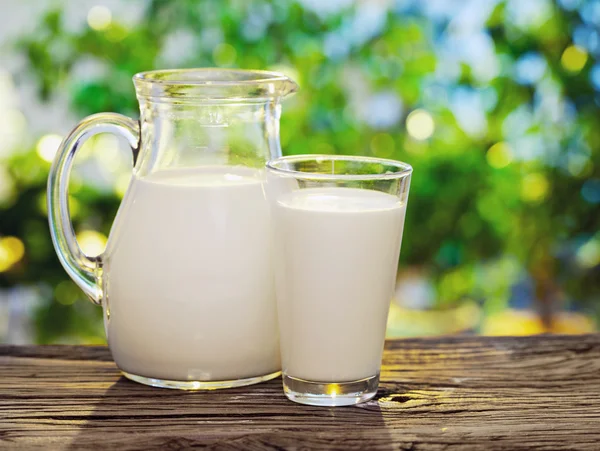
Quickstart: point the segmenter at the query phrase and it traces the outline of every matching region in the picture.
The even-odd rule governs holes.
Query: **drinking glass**
[[[302,155],[278,158],[267,163],[266,193],[270,206],[273,226],[275,273],[284,391],[290,400],[309,405],[330,406],[350,405],[370,400],[377,392],[388,312],[395,284],[412,168],[408,164],[396,161],[365,157],[318,155]]]

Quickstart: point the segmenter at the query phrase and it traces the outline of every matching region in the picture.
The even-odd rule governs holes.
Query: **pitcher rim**
[[[162,84],[189,85],[193,85],[228,86],[240,84],[256,84],[268,82],[285,81],[293,81],[287,76],[280,72],[254,69],[220,68],[215,68],[207,67],[205,68],[167,69],[161,69],[138,72],[133,77],[133,81],[139,81]],[[260,75],[260,77],[250,79],[228,80],[198,80],[181,78],[181,79],[174,78],[164,79],[154,78],[153,76],[161,74],[180,74],[203,73],[209,73],[212,72],[221,72],[233,74],[251,74]]]
[[[259,102],[282,98],[297,91],[299,85],[283,73],[263,70],[251,70],[232,68],[208,68],[164,69],[140,72],[132,76],[138,98],[144,98],[159,102],[169,102],[174,99],[179,102],[214,101],[219,103],[240,102]]]

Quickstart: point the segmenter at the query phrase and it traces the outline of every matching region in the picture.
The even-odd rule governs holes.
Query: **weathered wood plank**
[[[297,405],[285,399],[279,379],[251,387],[210,392],[183,392],[146,387],[126,380],[120,376],[106,348],[62,346],[22,347],[0,346],[0,447],[40,449],[96,449],[100,447],[126,449],[173,449],[199,447],[210,449],[348,449],[476,450],[491,449],[570,450],[600,450],[600,335],[571,336],[546,336],[519,338],[453,337],[438,339],[395,340],[387,343],[381,385],[377,398],[359,406],[332,409]]]

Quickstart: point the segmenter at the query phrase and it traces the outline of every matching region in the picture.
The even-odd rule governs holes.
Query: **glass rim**
[[[287,175],[297,179],[338,180],[391,180],[404,178],[411,175],[413,169],[410,164],[395,160],[374,157],[362,156],[335,155],[319,154],[307,154],[305,155],[299,155],[285,156],[274,159],[267,162],[266,166],[268,170],[281,175]],[[397,171],[378,174],[328,174],[313,172],[299,171],[278,166],[283,163],[298,162],[307,162],[314,161],[318,163],[329,161],[350,161],[358,163],[377,164],[383,164],[397,168]]]

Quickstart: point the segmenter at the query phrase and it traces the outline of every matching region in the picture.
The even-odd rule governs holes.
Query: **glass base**
[[[121,373],[130,380],[146,385],[162,388],[185,390],[212,390],[239,387],[250,385],[274,379],[280,375],[281,371],[274,372],[266,375],[242,379],[219,381],[178,381],[152,378],[141,376],[126,372],[121,370]]]
[[[353,405],[367,401],[373,398],[376,394],[379,381],[379,374],[371,377],[355,381],[335,383],[327,382],[317,382],[309,381],[292,377],[283,373],[283,385],[285,394],[288,399],[298,403],[316,406],[346,406]]]

